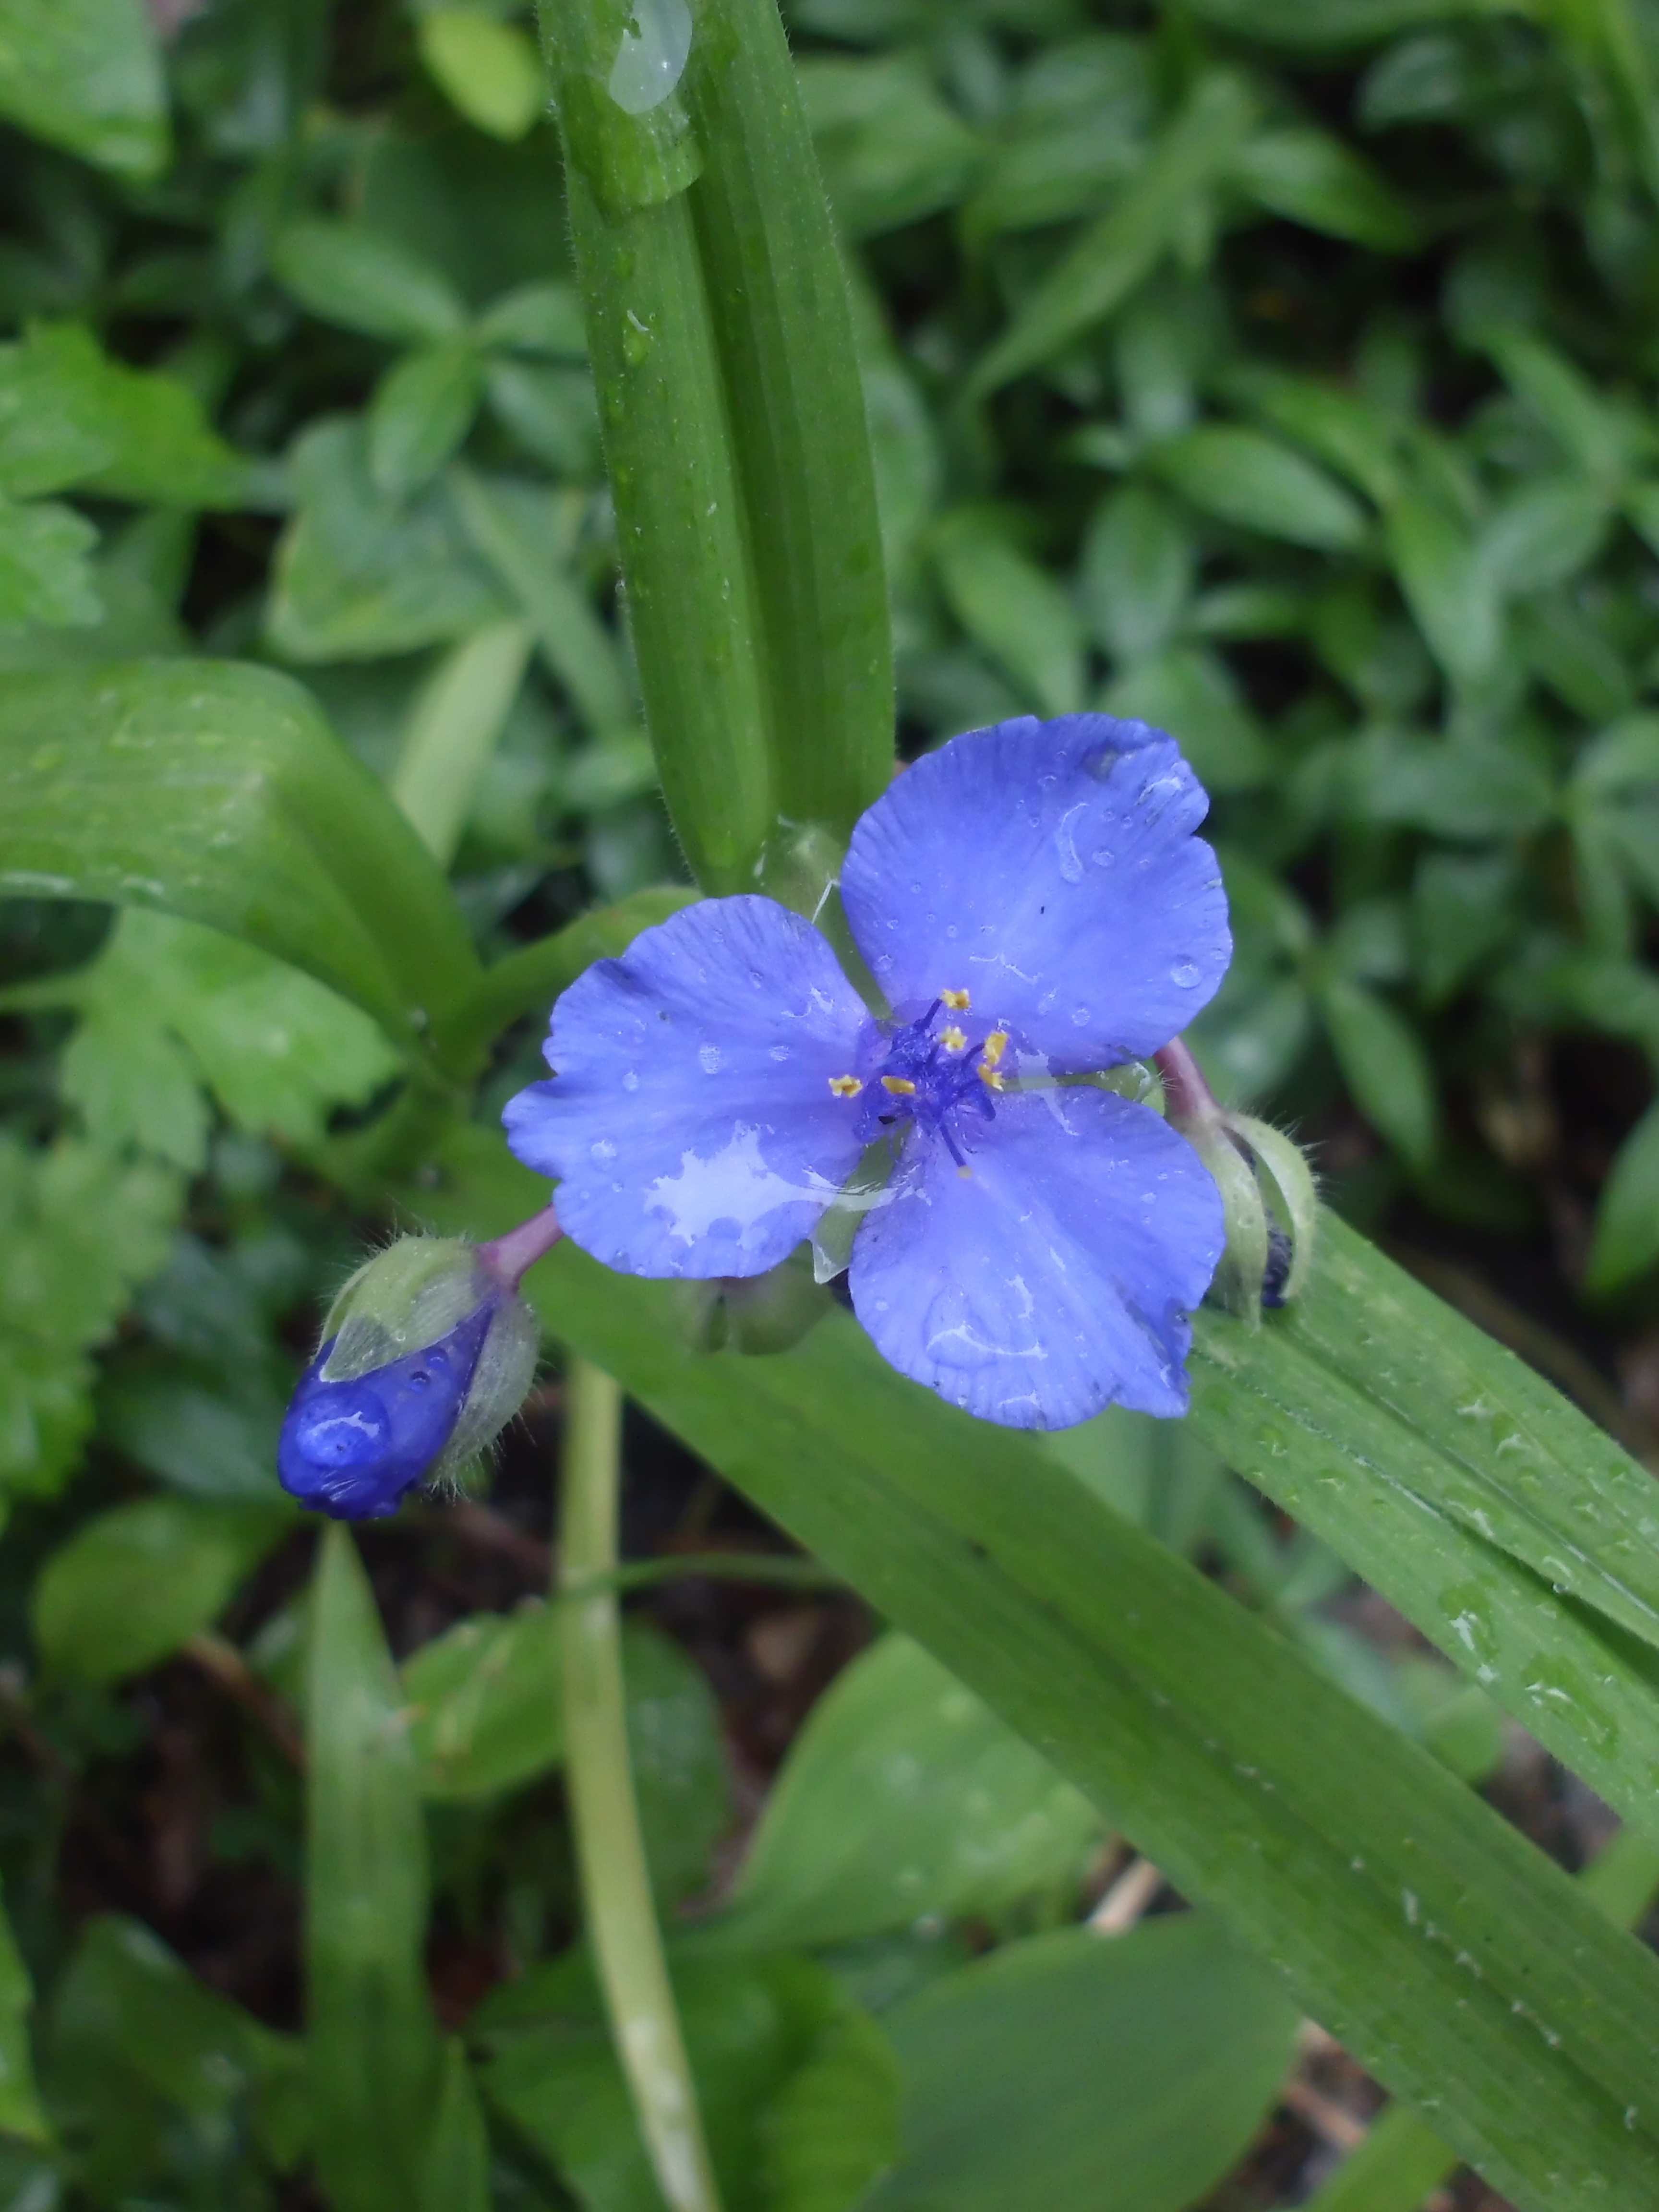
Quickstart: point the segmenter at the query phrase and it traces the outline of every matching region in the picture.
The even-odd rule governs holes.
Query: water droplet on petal
[[[1086,1006],[1079,1005],[1072,1010],[1071,1018],[1073,1025],[1081,1027],[1086,1024],[1091,1018],[1091,1010]]]
[[[1178,988],[1189,988],[1195,987],[1200,979],[1200,972],[1197,964],[1188,957],[1177,960],[1170,969],[1170,979]]]
[[[625,1071],[622,1079],[622,1086],[623,1090],[631,1092],[638,1090],[641,1079],[637,1072],[633,1070]]]
[[[593,1141],[590,1148],[590,1157],[596,1162],[603,1164],[614,1158],[617,1154],[617,1146],[611,1139],[601,1138]]]
[[[789,1047],[781,1044],[776,1044],[769,1048],[769,1056],[774,1061],[781,1063],[788,1060],[791,1055]]]
[[[697,1060],[704,1073],[712,1075],[719,1071],[722,1064],[722,1055],[719,1047],[711,1043],[704,1043],[698,1048]]]

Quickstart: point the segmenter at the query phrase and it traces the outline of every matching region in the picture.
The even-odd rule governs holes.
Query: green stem
[[[592,1583],[617,1572],[622,1393],[609,1375],[574,1358],[567,1379],[567,1425],[562,1472],[560,1585],[574,1600],[561,1607],[567,1786],[572,1808],[587,1929],[617,2049],[659,2185],[672,2212],[719,2212],[720,2203],[657,1923],[629,1759],[618,1601],[615,1590]]]
[[[1395,2104],[1378,2118],[1360,2144],[1309,2204],[1308,2212],[1417,2212],[1424,2198],[1455,2175],[1462,2161],[1421,2114],[1409,2105]],[[1628,1826],[1619,1832],[1579,1878],[1583,1890],[1616,1923],[1632,1928],[1643,1919],[1659,1887],[1659,1843]]]

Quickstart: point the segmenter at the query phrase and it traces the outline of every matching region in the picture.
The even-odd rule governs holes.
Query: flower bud
[[[811,1256],[803,1247],[776,1267],[758,1276],[687,1281],[678,1286],[678,1305],[682,1328],[693,1349],[704,1352],[728,1349],[747,1354],[767,1354],[791,1349],[836,1304],[830,1288],[815,1281]]]
[[[317,1356],[300,1380],[285,1419],[278,1449],[278,1474],[284,1488],[303,1503],[341,1520],[390,1515],[416,1484],[455,1479],[494,1439],[520,1404],[533,1376],[538,1346],[534,1319],[506,1281],[464,1240],[404,1237],[361,1267],[333,1302]]]
[[[1318,1210],[1314,1178],[1303,1152],[1289,1137],[1256,1117],[1223,1108],[1212,1094],[1188,1048],[1178,1039],[1155,1057],[1164,1081],[1167,1116],[1200,1154],[1218,1185],[1223,1201],[1227,1239],[1211,1295],[1251,1325],[1258,1326],[1262,1308],[1278,1309],[1290,1303],[1302,1291],[1311,1263]]]

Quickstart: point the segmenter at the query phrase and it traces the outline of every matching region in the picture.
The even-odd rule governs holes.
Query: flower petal
[[[950,989],[969,989],[974,1007],[1062,1072],[1082,1072],[1150,1054],[1187,1025],[1215,993],[1231,955],[1225,900],[1213,852],[1191,835],[1207,811],[1207,798],[1172,739],[1145,724],[1083,714],[1042,724],[1029,717],[958,737],[906,770],[857,824],[843,871],[841,889],[850,927],[877,980],[902,1013]]]
[[[1203,1297],[1224,1246],[1220,1194],[1193,1148],[1149,1109],[1091,1086],[1069,1086],[1000,1098],[995,1121],[975,1136],[965,1174],[941,1144],[910,1139],[889,1203],[865,1220],[854,1247],[849,1283],[855,1312],[884,1356],[900,1370],[977,1417],[1016,1427],[1061,1428],[1085,1419],[1114,1401],[1146,1413],[1176,1416],[1187,1411],[1188,1314]]]
[[[623,957],[596,963],[556,1002],[546,1055],[556,1074],[510,1100],[503,1116],[511,1148],[529,1166],[558,1180],[557,1210],[567,1235],[605,1265],[641,1275],[701,1278],[763,1273],[805,1237],[860,1158],[856,1101],[833,1094],[829,1081],[854,1069],[869,1015],[818,931],[770,899],[747,896],[701,902],[641,934]]]

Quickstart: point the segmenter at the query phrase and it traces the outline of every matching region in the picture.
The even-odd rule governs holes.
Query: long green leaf
[[[438,869],[377,782],[337,741],[307,692],[288,677],[235,663],[155,660],[11,678],[0,702],[0,890],[38,896],[102,900],[161,908],[240,937],[313,974],[374,1014],[392,1036],[410,1041],[422,1034],[431,1011],[468,989],[478,970],[459,913]]]
[[[307,2035],[316,2165],[336,2212],[399,2212],[417,2198],[440,2070],[440,2051],[422,1968],[428,1905],[427,1855],[418,1779],[400,1694],[370,1588],[349,1533],[337,1523],[325,1532],[313,1587],[307,1672]]]
[[[775,0],[714,0],[699,10],[690,77],[690,108],[703,153],[702,170],[689,195],[732,422],[756,587],[779,814],[790,823],[822,822],[844,836],[890,779],[893,754],[893,674],[873,473],[845,280]]]
[[[1310,1291],[1264,1333],[1264,1346],[1278,1336],[1385,1413],[1401,1431],[1401,1447],[1389,1470],[1393,1479],[1476,1534],[1521,1559],[1556,1590],[1583,1600],[1648,1643],[1659,1644],[1659,1498],[1650,1474],[1504,1347],[1494,1342],[1328,1214]],[[1231,1363],[1244,1376],[1252,1352],[1232,1333]],[[1206,1352],[1217,1358],[1222,1332],[1206,1328]]]
[[[707,890],[750,889],[770,832],[773,807],[757,599],[719,352],[686,185],[702,162],[676,93],[629,112],[607,95],[605,70],[624,46],[627,10],[611,0],[540,0],[544,37],[552,59],[565,144],[568,208],[641,689],[661,767],[664,794],[696,876]]]
[[[1562,1875],[1432,1760],[1358,1706],[1212,1583],[1106,1507],[1033,1445],[957,1415],[885,1370],[849,1320],[828,1321],[793,1352],[738,1364],[683,1348],[666,1289],[609,1273],[564,1246],[530,1279],[549,1327],[617,1374],[652,1411],[923,1643],[1103,1804],[1189,1895],[1214,1902],[1252,1945],[1285,1970],[1304,2002],[1381,2080],[1432,2114],[1456,2147],[1528,2212],[1604,2212],[1607,2203],[1640,2202],[1659,2155],[1649,2094],[1659,2050],[1659,1965],[1601,1920]],[[439,1212],[477,1227],[525,1210],[538,1186],[511,1171],[487,1137],[459,1146]]]

